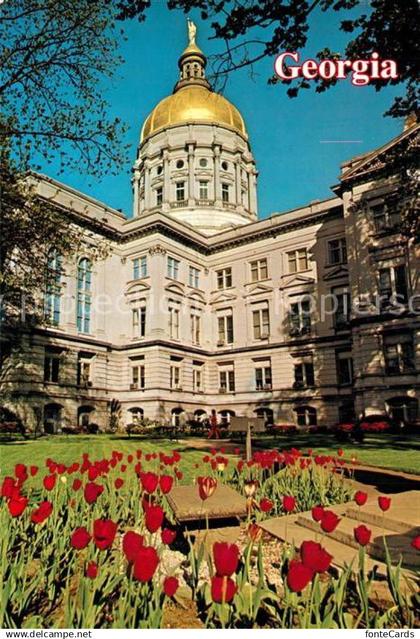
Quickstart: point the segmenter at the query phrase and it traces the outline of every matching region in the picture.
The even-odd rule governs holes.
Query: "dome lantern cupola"
[[[207,62],[206,56],[197,45],[195,40],[196,34],[196,28],[193,22],[188,20],[189,43],[187,47],[180,56],[178,63],[180,71],[180,79],[174,88],[174,93],[180,89],[188,85],[196,85],[203,86],[210,90],[210,83],[205,79],[205,69]]]

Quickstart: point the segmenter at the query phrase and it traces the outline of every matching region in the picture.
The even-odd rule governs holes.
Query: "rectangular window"
[[[220,290],[232,287],[232,270],[230,267],[216,271],[217,279],[217,288]]]
[[[226,203],[230,201],[229,185],[225,183],[222,183],[221,188],[222,186],[222,201]]]
[[[132,321],[133,337],[145,337],[146,333],[146,307],[144,306],[136,309],[132,309]]]
[[[218,318],[218,345],[220,346],[233,343],[234,336],[233,333],[233,317],[231,313],[226,315],[220,316]]]
[[[199,184],[199,199],[203,200],[207,200],[208,198],[208,182],[206,181],[200,181]]]
[[[415,361],[413,337],[412,333],[404,333],[402,334],[394,334],[384,335],[383,341],[385,365],[385,370],[387,374],[400,374],[412,372],[415,368]]]
[[[370,207],[371,212],[376,233],[394,229],[399,225],[401,221],[401,217],[399,212],[392,210],[392,207],[390,207],[384,203],[381,203]]]
[[[346,352],[336,352],[336,359],[337,381],[339,386],[346,385],[351,385],[353,381],[353,363],[352,358],[350,353]]]
[[[336,292],[333,288],[332,290],[334,309],[333,319],[334,327],[338,330],[343,329],[349,327],[351,302],[350,301],[350,294],[348,291],[344,291]]]
[[[170,368],[170,388],[173,390],[179,390],[181,386],[180,379],[181,381],[181,375],[180,366],[175,365],[171,365]]]
[[[44,361],[44,382],[50,382],[57,383],[59,382],[60,364],[60,354],[46,354]]]
[[[194,392],[198,392],[202,391],[202,372],[200,368],[193,368],[193,388]]]
[[[161,205],[163,200],[163,187],[157,187],[156,190],[156,205]]]
[[[172,257],[168,256],[167,261],[167,276],[172,279],[177,280],[178,280],[179,272],[180,261]]]
[[[192,314],[191,317],[191,329],[192,343],[196,345],[200,345],[201,337],[201,318],[200,316],[196,314]]]
[[[171,339],[179,339],[179,318],[180,314],[179,309],[174,307],[169,307],[169,334]]]
[[[381,308],[384,309],[394,304],[406,304],[408,300],[408,292],[406,270],[405,265],[400,265],[398,266],[385,268],[379,270],[379,277],[378,292],[380,299]]]
[[[81,358],[78,359],[77,378],[77,384],[83,386],[91,386],[91,362]]]
[[[137,389],[144,390],[145,386],[145,365],[136,365],[131,368],[132,376],[132,389]]]
[[[314,373],[314,366],[312,362],[305,362],[294,365],[294,388],[302,388],[314,386],[315,382]]]
[[[272,386],[272,373],[271,366],[265,366],[263,367],[259,367],[255,369],[255,384],[256,390],[271,390]]]
[[[199,286],[200,270],[190,265],[189,270],[189,284],[190,286],[195,288],[199,288]]]
[[[289,332],[291,336],[297,336],[310,333],[311,329],[310,302],[309,300],[303,300],[291,304],[289,314]]]
[[[331,265],[345,263],[347,262],[347,257],[346,238],[341,238],[328,241],[328,264]]]
[[[48,256],[46,271],[46,284],[44,300],[44,314],[46,321],[55,326],[59,326],[60,320],[61,290],[62,264],[62,257],[53,249]]]
[[[295,250],[287,253],[288,259],[288,273],[294,273],[308,269],[308,264],[307,251],[306,247],[301,249]]]
[[[267,279],[268,275],[267,259],[263,258],[250,263],[251,277],[251,281],[254,282],[262,280]]]
[[[270,331],[269,312],[269,308],[263,308],[252,312],[253,318],[253,333],[254,339],[268,339]]]
[[[141,256],[143,257],[133,259],[132,264],[133,262],[133,279],[139,279],[147,276],[147,256]]]
[[[220,389],[221,392],[235,392],[235,376],[233,368],[232,370],[223,370],[219,371],[219,375]]]
[[[183,182],[177,182],[176,185],[176,199],[178,202],[183,201],[185,201],[185,182],[181,181]]]

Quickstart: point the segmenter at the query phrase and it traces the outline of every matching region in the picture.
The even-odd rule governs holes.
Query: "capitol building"
[[[116,413],[119,428],[145,420],[175,424],[204,419],[214,409],[225,424],[232,415],[264,418],[266,422],[294,424],[299,427],[328,426],[367,414],[387,414],[406,423],[417,420],[420,383],[418,247],[400,234],[399,213],[395,203],[396,182],[391,159],[419,141],[419,126],[414,122],[381,148],[345,162],[330,199],[313,201],[298,208],[258,220],[257,180],[258,174],[245,122],[238,108],[213,90],[206,78],[206,58],[193,37],[179,59],[179,77],[172,94],[162,99],[144,121],[132,173],[133,216],[128,216],[46,175],[33,174],[38,196],[71,217],[83,232],[84,241],[77,255],[62,261],[52,253],[50,263],[58,275],[45,294],[46,325],[29,328],[23,338],[24,358],[20,365],[12,368],[0,380],[9,397],[8,404],[33,429],[49,432],[95,423],[105,431]],[[92,249],[101,246],[100,256],[92,259]]]

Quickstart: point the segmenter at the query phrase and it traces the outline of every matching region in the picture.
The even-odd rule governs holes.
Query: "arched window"
[[[230,420],[232,416],[235,416],[235,411],[227,409],[219,412],[220,419],[221,425],[227,426],[230,424]]]
[[[264,419],[266,424],[273,424],[274,422],[274,414],[272,409],[268,407],[260,407],[256,409],[255,410],[256,416],[260,418]]]
[[[140,407],[133,407],[129,409],[130,416],[129,417],[130,423],[138,424],[143,420],[144,414],[144,410]]]
[[[387,400],[386,399],[387,411],[391,418],[402,424],[408,424],[416,422],[418,415],[418,401],[414,398],[406,396],[400,396],[398,397],[394,397]]]
[[[44,303],[44,315],[47,322],[57,326],[60,322],[60,309],[61,287],[62,263],[62,258],[56,249],[51,249],[48,254],[46,269],[46,285]]]
[[[171,410],[171,422],[172,426],[179,428],[182,424],[182,418],[184,414],[184,409],[181,407],[177,407]]]
[[[296,413],[296,421],[298,426],[317,426],[317,412],[315,408],[310,406],[300,406],[294,409]]]
[[[79,332],[86,333],[90,333],[91,325],[91,292],[92,264],[87,258],[83,258],[78,262],[77,277],[77,328]]]

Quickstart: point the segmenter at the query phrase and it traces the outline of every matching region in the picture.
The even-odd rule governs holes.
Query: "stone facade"
[[[418,140],[418,126],[414,125],[384,147],[345,164],[334,197],[257,221],[256,169],[244,126],[234,112],[204,102],[203,111],[185,123],[185,111],[169,110],[162,126],[162,113],[150,114],[133,169],[134,216],[130,218],[46,176],[33,175],[40,198],[55,202],[64,212],[71,211],[84,231],[87,245],[106,244],[106,256],[93,262],[82,253],[62,265],[58,290],[47,305],[49,323],[23,334],[18,357],[11,354],[1,374],[3,393],[9,407],[18,412],[30,427],[52,431],[93,422],[108,429],[112,410],[117,414],[120,428],[142,418],[164,422],[201,418],[215,409],[226,422],[231,414],[251,416],[262,415],[269,421],[328,426],[356,415],[387,412],[404,421],[417,420],[420,373],[418,309],[410,303],[418,293],[418,249],[399,234],[398,220],[386,203],[396,184],[386,158],[390,150]],[[206,91],[204,54],[186,50],[181,58],[181,78],[174,96],[197,83]],[[401,312],[393,314],[390,304],[372,305],[374,294],[405,294]],[[187,64],[198,64],[198,75],[190,77]]]

